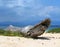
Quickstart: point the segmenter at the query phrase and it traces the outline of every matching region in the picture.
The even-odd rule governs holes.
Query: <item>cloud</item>
[[[46,17],[50,17],[50,15],[49,14],[50,12],[54,11],[54,12],[59,13],[60,10],[59,10],[60,8],[54,6],[44,6],[44,4],[43,5],[41,0],[0,0],[1,3],[0,4],[2,6],[2,5],[8,7],[8,8],[14,8],[18,14],[20,13],[21,14],[21,13],[26,13],[26,14],[29,14],[29,13],[32,14],[34,16],[34,15],[44,16],[45,15]],[[19,8],[18,6],[20,6]],[[30,12],[28,13],[28,12]]]
[[[53,13],[58,15],[59,13],[60,15],[60,8],[55,6],[39,6],[41,7],[37,6],[39,7],[33,6],[35,7],[28,6],[30,7],[15,7],[15,9],[14,9],[18,15],[22,16],[26,16],[24,15],[29,16],[36,16],[45,17],[49,17],[47,18],[52,17],[51,14],[53,14]]]
[[[20,5],[18,6],[22,5],[22,1],[20,0],[0,0],[1,4],[0,2],[0,6],[3,6],[10,7],[10,8],[15,6]]]
[[[52,4],[51,6],[44,6],[44,4],[43,5],[41,0],[0,0],[0,8],[2,6],[4,7],[4,13],[5,13],[5,11],[6,11],[6,15],[8,15],[9,18],[12,18],[12,20],[11,21],[13,21],[13,19],[16,21],[17,20],[18,22],[20,18],[20,20],[28,20],[28,19],[33,17],[34,21],[36,18],[39,18],[40,19],[48,17],[47,18],[52,18],[53,17],[54,18],[55,17],[56,18],[57,16],[56,15],[58,15],[59,18],[59,15],[60,15],[60,7],[54,6]],[[10,9],[10,10],[6,11],[7,9],[5,9],[5,6],[6,8]],[[13,13],[14,17],[11,17]],[[51,14],[56,14],[55,16]],[[16,19],[17,16],[18,20]],[[7,12],[9,12],[8,14]],[[14,14],[14,13],[16,13]],[[11,10],[11,11],[10,10]],[[9,11],[10,11],[10,12]],[[12,13],[11,13],[12,12]],[[9,15],[8,15],[9,14]],[[59,15],[58,15],[59,14]],[[4,15],[5,16],[5,15]],[[7,17],[7,16],[6,16]],[[6,19],[6,18],[5,18]],[[15,20],[16,19],[16,20]]]
[[[49,14],[56,13],[56,14],[60,13],[60,8],[55,6],[44,6],[46,7],[42,7],[41,11],[39,10],[40,11],[39,14],[39,15],[43,16],[41,15],[46,16],[50,17],[51,15]]]
[[[29,2],[30,4],[32,0],[27,1],[29,0],[0,0],[0,6],[12,7],[19,6],[26,6],[27,5],[28,7]]]

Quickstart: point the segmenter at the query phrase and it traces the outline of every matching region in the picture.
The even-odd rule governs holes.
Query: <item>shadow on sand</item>
[[[36,37],[32,39],[36,39],[47,40],[51,40],[49,38],[45,37]]]

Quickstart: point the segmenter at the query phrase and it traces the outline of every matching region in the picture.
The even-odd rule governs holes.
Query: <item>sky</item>
[[[56,22],[58,24],[60,21],[60,0],[0,0],[0,22],[19,22],[24,24],[24,22],[27,23],[35,23],[40,21],[41,20],[45,19],[46,18],[50,18],[54,25]]]

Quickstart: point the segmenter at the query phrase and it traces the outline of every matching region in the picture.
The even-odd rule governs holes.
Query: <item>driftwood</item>
[[[40,23],[36,25],[28,31],[25,35],[25,37],[33,37],[33,38],[41,35],[47,30],[49,26],[51,21],[49,20],[51,19],[46,19],[44,20]]]

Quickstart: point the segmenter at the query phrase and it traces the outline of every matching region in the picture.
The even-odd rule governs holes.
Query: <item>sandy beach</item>
[[[44,34],[35,39],[29,38],[20,37],[16,37],[12,36],[14,37],[8,36],[0,36],[0,47],[60,47],[60,34],[58,33],[54,34],[48,33],[44,33]]]

